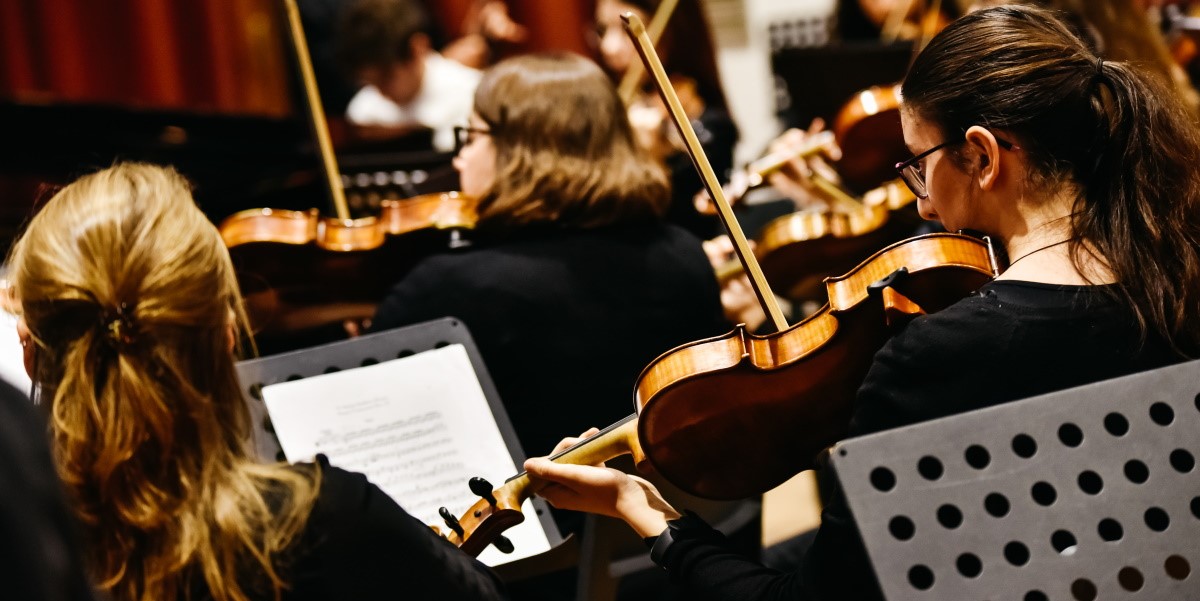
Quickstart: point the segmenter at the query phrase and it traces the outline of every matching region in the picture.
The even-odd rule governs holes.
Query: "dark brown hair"
[[[413,0],[354,0],[342,13],[339,20],[336,38],[335,57],[339,65],[347,74],[352,75],[365,68],[384,67],[397,63],[406,62],[413,59],[410,41],[415,34],[427,32],[429,19],[420,3]]]
[[[1158,77],[1148,75],[1123,62],[1102,61],[1049,11],[1025,6],[1005,6],[974,12],[948,25],[916,59],[901,89],[908,110],[939,126],[948,139],[975,125],[1011,131],[1030,160],[1032,186],[1065,186],[1079,191],[1070,223],[1072,260],[1079,267],[1085,254],[1095,252],[1117,278],[1117,294],[1132,310],[1143,332],[1162,336],[1183,354],[1195,356],[1200,349],[1200,168],[1200,137],[1181,102]]]
[[[496,150],[496,177],[489,191],[478,201],[479,224],[482,228],[503,229],[540,223],[589,228],[623,222],[655,220],[664,214],[669,203],[669,188],[664,171],[635,144],[624,106],[607,76],[595,63],[571,53],[520,56],[497,63],[484,74],[475,94],[475,112],[489,125]]]

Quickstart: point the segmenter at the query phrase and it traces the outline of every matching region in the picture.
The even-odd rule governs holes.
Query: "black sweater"
[[[642,227],[613,227],[591,230],[545,229],[518,231],[494,243],[482,243],[463,252],[435,256],[421,262],[395,286],[378,310],[371,328],[381,330],[447,316],[461,318],[475,340],[527,455],[547,455],[562,437],[577,435],[588,427],[604,427],[632,413],[634,384],[641,370],[658,355],[678,345],[727,332],[729,328],[722,315],[716,278],[697,238],[673,225],[655,225]]]
[[[1104,292],[1104,287],[1059,286],[1013,281],[990,282],[977,293],[940,312],[915,319],[880,350],[858,394],[850,435],[862,435],[1159,367],[1177,361],[1162,342],[1152,340],[1141,346],[1131,315]],[[732,600],[877,599],[881,597],[860,538],[844,497],[835,487],[823,511],[822,524],[800,570],[788,574],[772,570],[730,552],[718,543],[691,541],[673,547],[667,557],[669,573],[697,600]]]
[[[411,516],[390,497],[362,475],[332,467],[322,460],[320,494],[293,559],[292,567],[285,572],[291,588],[282,597],[287,601],[404,599],[409,600],[499,600],[505,598],[501,584],[488,568],[434,534],[430,527]]]
[[[491,570],[434,533],[432,529],[409,514],[390,497],[361,474],[330,466],[325,456],[319,456],[320,486],[318,495],[298,540],[275,558],[275,565],[286,586],[281,596],[283,601],[369,601],[373,600],[502,601],[506,598],[503,587]],[[241,575],[250,599],[275,599],[265,582],[260,569]],[[197,573],[192,576],[190,599],[212,600],[205,580]],[[313,464],[299,464],[291,469],[308,472],[314,469]]]

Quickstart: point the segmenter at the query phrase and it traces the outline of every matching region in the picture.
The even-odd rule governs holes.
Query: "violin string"
[[[618,428],[637,417],[636,413],[630,415],[607,427],[600,431],[595,435],[581,441],[547,458],[552,461],[561,457],[570,452],[580,448],[591,442],[598,440],[604,435]],[[511,481],[526,475],[526,473],[523,469],[521,472],[507,479],[506,482]]]

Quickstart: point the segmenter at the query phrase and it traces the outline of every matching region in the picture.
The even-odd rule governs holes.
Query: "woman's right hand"
[[[646,480],[614,469],[601,466],[571,465],[555,463],[544,457],[528,459],[523,466],[530,477],[548,483],[537,493],[556,508],[586,512],[622,519],[642,537],[657,536],[667,527],[667,521],[681,517],[662,497],[658,490]],[[583,439],[594,435],[599,431],[593,428],[577,438],[565,438],[556,448],[555,453],[574,445]]]

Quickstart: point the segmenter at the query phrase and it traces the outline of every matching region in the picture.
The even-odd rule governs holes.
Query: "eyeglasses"
[[[455,144],[455,153],[461,151],[463,147],[472,142],[478,135],[491,135],[491,129],[474,128],[467,126],[456,126],[453,128]]]
[[[925,179],[924,166],[921,160],[936,151],[951,145],[965,142],[965,139],[944,142],[929,149],[905,161],[897,163],[895,167],[904,182],[914,195],[921,199],[925,199],[929,196]],[[1021,147],[1002,139],[995,138],[999,146],[1005,150],[1017,150]]]

